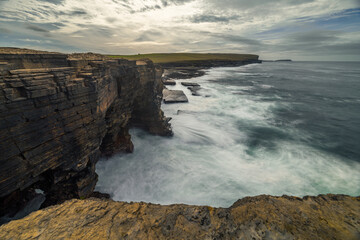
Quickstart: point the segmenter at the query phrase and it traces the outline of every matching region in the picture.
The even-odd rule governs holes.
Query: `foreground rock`
[[[101,155],[108,156],[117,152],[132,152],[133,146],[128,130],[130,125],[140,126],[155,134],[168,135],[172,134],[168,120],[160,109],[163,85],[161,81],[162,70],[155,67],[151,61],[112,60],[97,54],[77,54],[67,55],[59,53],[39,52],[32,50],[0,48],[0,120],[0,216],[13,214],[34,196],[34,190],[38,188],[43,190],[47,197],[43,207],[72,198],[82,198],[91,196],[97,180],[95,165]]]
[[[165,103],[175,103],[188,102],[188,98],[186,96],[183,91],[179,90],[172,90],[164,89],[163,92],[163,99]]]
[[[94,199],[84,200],[73,200],[35,212],[23,219],[14,221],[0,227],[0,239],[252,239],[348,239],[360,239],[360,198],[337,195],[323,195],[325,196],[299,198],[291,197],[275,197],[267,196],[249,197],[239,200],[229,208],[215,208],[204,206],[173,205],[165,206],[143,203],[128,203]]]

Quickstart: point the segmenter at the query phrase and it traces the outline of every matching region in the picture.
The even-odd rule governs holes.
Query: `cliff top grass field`
[[[234,61],[253,60],[257,60],[259,56],[250,54],[229,54],[199,53],[153,53],[151,54],[125,55],[108,55],[108,57],[115,58],[122,58],[130,60],[138,60],[148,58],[155,63],[164,63],[177,62],[198,61],[209,61],[213,60],[228,61]]]

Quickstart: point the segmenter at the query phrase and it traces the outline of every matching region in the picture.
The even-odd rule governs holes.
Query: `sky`
[[[124,54],[182,52],[219,53],[246,53],[257,54],[264,60],[290,58],[294,60],[347,61],[360,61],[360,0],[166,0],[0,0],[0,47],[19,47],[68,53],[75,52],[93,52],[107,54]]]

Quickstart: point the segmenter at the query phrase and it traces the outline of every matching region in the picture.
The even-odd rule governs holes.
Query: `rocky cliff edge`
[[[300,198],[284,196],[280,197],[265,196],[249,197],[239,200],[229,208],[214,208],[206,206],[193,206],[177,204],[166,206],[144,203],[129,203],[95,199],[81,200],[73,200],[35,212],[23,219],[14,221],[0,227],[0,239],[249,239],[253,240],[262,239],[355,239],[360,239],[360,197],[352,197],[340,195],[321,195],[317,197],[308,197]]]

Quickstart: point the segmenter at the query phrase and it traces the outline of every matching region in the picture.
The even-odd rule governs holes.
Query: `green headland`
[[[108,55],[109,57],[114,58],[122,58],[130,60],[138,60],[142,59],[147,58],[151,60],[155,63],[166,63],[177,62],[200,61],[237,61],[254,60],[258,60],[258,55],[246,54],[229,54],[199,53],[151,53],[153,54],[148,54],[126,55]]]

